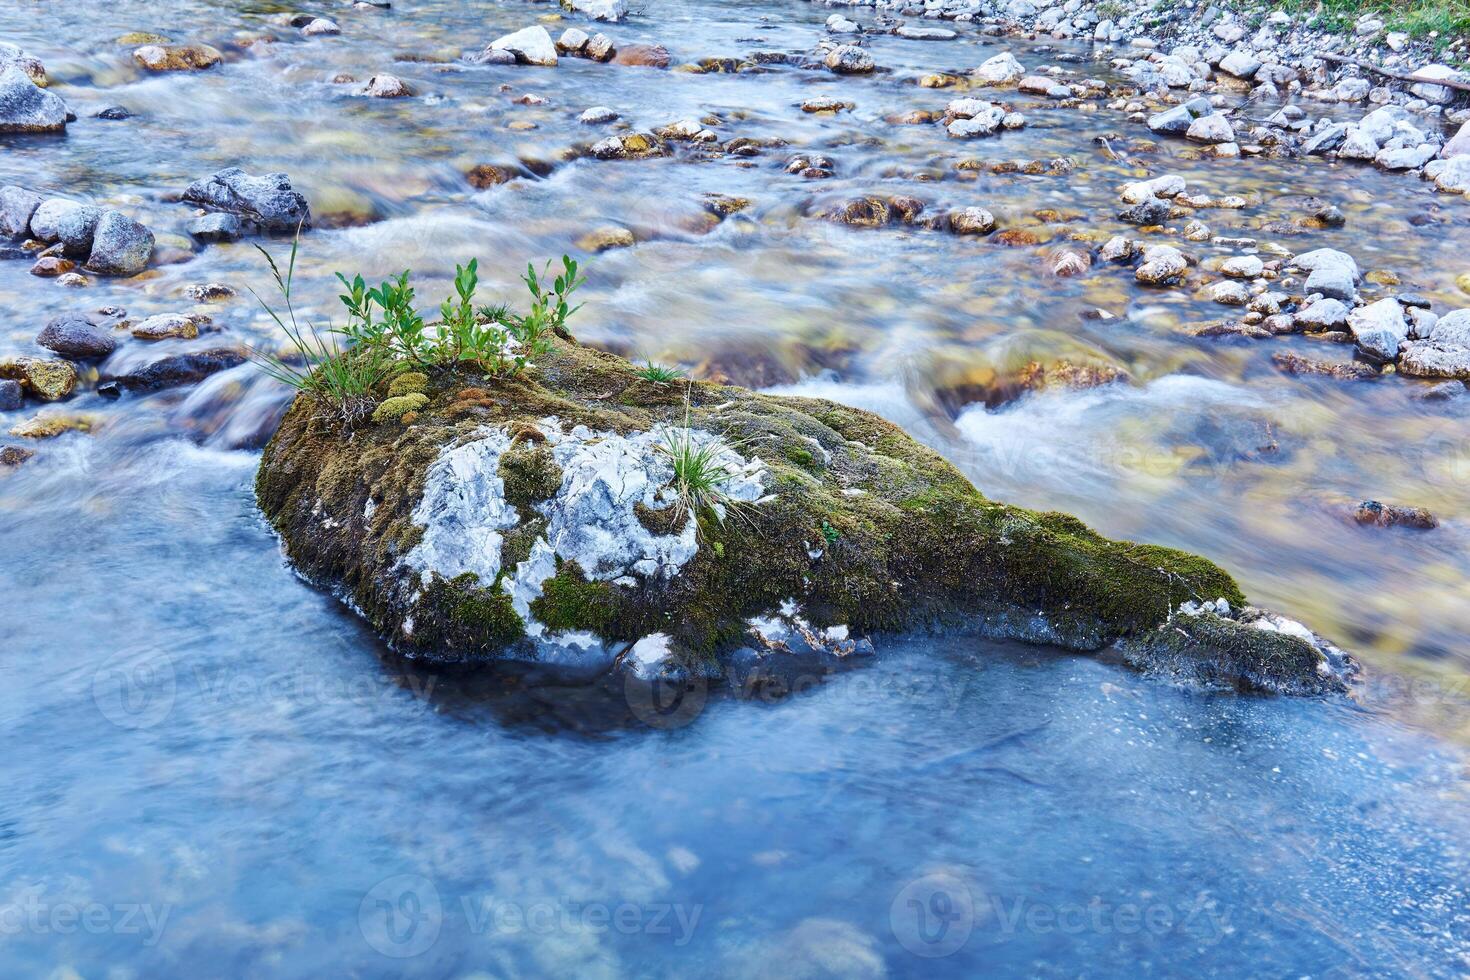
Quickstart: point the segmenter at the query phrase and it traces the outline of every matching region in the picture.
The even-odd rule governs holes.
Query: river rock
[[[1357,292],[1351,270],[1347,266],[1327,264],[1319,266],[1310,272],[1304,286],[1305,292],[1309,294],[1315,293],[1347,303],[1355,298]]]
[[[20,66],[13,63],[0,70],[0,133],[39,133],[64,131],[67,120],[67,107],[61,98],[38,87]]]
[[[93,237],[91,251],[86,263],[86,269],[107,275],[132,276],[144,270],[155,246],[153,233],[140,223],[115,210],[105,210],[98,220]]]
[[[1309,273],[1325,266],[1338,266],[1347,270],[1355,282],[1361,281],[1362,277],[1357,264],[1353,257],[1344,252],[1329,248],[1321,248],[1297,255],[1290,261],[1293,266]]]
[[[1162,111],[1148,117],[1147,126],[1153,132],[1166,135],[1186,135],[1195,119],[1211,112],[1212,107],[1209,101],[1203,98],[1196,98],[1167,110]]]
[[[1341,146],[1349,132],[1349,125],[1341,123],[1332,123],[1320,130],[1305,141],[1302,145],[1302,155],[1325,154]]]
[[[1379,143],[1368,131],[1361,127],[1354,127],[1349,130],[1339,146],[1337,152],[1338,157],[1344,159],[1371,160],[1379,154]]]
[[[30,233],[30,224],[35,212],[43,201],[41,196],[16,185],[6,185],[0,188],[0,235],[13,240],[22,240]]]
[[[101,330],[84,317],[76,314],[65,314],[52,319],[36,337],[37,344],[70,360],[79,361],[94,361],[104,359],[116,350],[117,342],[110,334]]]
[[[1243,49],[1236,49],[1219,61],[1219,68],[1226,73],[1241,79],[1250,79],[1256,75],[1263,63]]]
[[[301,34],[306,37],[339,35],[341,31],[340,26],[330,18],[316,17],[300,28]]]
[[[876,66],[872,56],[863,48],[852,45],[840,45],[829,52],[825,59],[826,66],[833,72],[839,74],[864,74],[873,72]]]
[[[1265,266],[1259,257],[1251,255],[1234,256],[1227,259],[1221,264],[1220,269],[1221,274],[1231,278],[1242,279],[1252,279],[1260,276]]]
[[[18,380],[4,379],[0,381],[0,411],[13,411],[23,407],[24,399],[24,388]]]
[[[591,39],[587,32],[575,27],[565,29],[556,42],[557,51],[562,54],[573,55],[581,55]]]
[[[1403,374],[1414,377],[1456,379],[1462,381],[1470,381],[1470,346],[1444,343],[1433,339],[1425,341],[1410,341],[1401,347],[1398,362],[1398,370]]]
[[[220,52],[213,48],[203,44],[181,45],[155,45],[138,47],[133,53],[133,59],[139,66],[151,71],[161,72],[170,71],[195,71],[208,69],[220,63],[222,59]]]
[[[211,209],[236,215],[267,232],[284,233],[297,231],[298,227],[309,228],[311,224],[310,209],[304,197],[293,189],[289,177],[283,173],[269,173],[253,177],[237,167],[231,167],[190,184],[183,194],[183,200]]]
[[[1026,75],[1026,70],[1010,52],[1004,52],[990,58],[984,62],[972,73],[974,77],[982,81],[998,85],[1016,83]]]
[[[229,347],[171,355],[122,374],[103,374],[102,379],[130,391],[153,391],[195,383],[219,371],[239,365],[245,361],[245,354]]]
[[[1454,89],[1429,82],[1421,82],[1410,85],[1410,93],[1430,103],[1438,105],[1448,105],[1453,101],[1457,93]],[[1461,82],[1467,81],[1464,75],[1449,66],[1442,64],[1432,64],[1423,67],[1412,73],[1418,78],[1445,79]]]
[[[1347,324],[1348,308],[1339,300],[1328,298],[1322,298],[1310,304],[1295,314],[1296,324],[1303,329],[1313,331],[1337,329]]]
[[[1397,358],[1400,344],[1409,338],[1409,327],[1399,303],[1390,297],[1353,310],[1348,316],[1347,324],[1360,350],[1371,359],[1381,362],[1391,362]]]
[[[1186,138],[1198,142],[1212,144],[1222,144],[1234,142],[1235,133],[1228,119],[1223,114],[1213,113],[1195,119],[1189,126],[1185,133]]]
[[[1166,174],[1152,179],[1133,182],[1127,185],[1121,193],[1121,198],[1124,203],[1137,205],[1144,203],[1151,198],[1172,198],[1182,193],[1186,187],[1185,178],[1174,174]]]
[[[572,10],[585,15],[594,20],[616,22],[620,21],[628,15],[628,6],[626,0],[562,0],[564,6],[569,6]]]
[[[21,356],[0,358],[0,378],[20,381],[32,396],[43,401],[57,401],[67,398],[74,392],[78,379],[76,370],[71,363],[65,360]]]
[[[53,198],[42,201],[31,218],[31,233],[37,239],[47,244],[60,243],[67,254],[83,256],[89,254],[97,224],[102,214],[101,209],[90,205],[85,205],[59,198]]]
[[[1434,177],[1435,187],[1441,191],[1463,194],[1470,193],[1470,155],[1459,155],[1447,161]]]
[[[493,399],[498,413],[477,427],[465,412],[465,379],[445,375],[430,382],[412,425],[393,420],[357,426],[350,438],[326,425],[309,397],[299,397],[262,455],[256,496],[301,575],[339,593],[407,659],[433,664],[529,661],[591,677],[613,670],[618,654],[642,642],[644,666],[676,677],[700,664],[701,677],[717,677],[759,624],[782,618],[839,643],[875,630],[941,621],[982,633],[1091,651],[1126,641],[1125,660],[1138,665],[1238,689],[1314,693],[1344,690],[1343,659],[1299,626],[1260,628],[1230,616],[1246,607],[1238,585],[1208,561],[1160,547],[1107,541],[1073,518],[1007,507],[984,499],[950,464],[875,415],[822,400],[770,396],[699,381],[682,391],[643,383],[628,362],[557,338],[532,375],[506,386],[477,377],[478,397]],[[698,519],[686,512],[664,444],[696,446],[713,460],[720,496]],[[1211,611],[1189,601],[1209,595]]]
[[[1372,380],[1380,377],[1380,371],[1371,365],[1355,362],[1339,362],[1325,361],[1306,357],[1288,352],[1279,352],[1272,355],[1272,361],[1280,370],[1289,375],[1306,376],[1322,376],[1344,381]]]
[[[950,230],[959,235],[986,235],[996,227],[996,221],[992,213],[985,208],[972,206],[950,212],[948,217]]]
[[[169,339],[193,339],[199,337],[198,318],[189,315],[177,314],[158,314],[146,318],[133,325],[130,332],[133,337],[140,340],[155,341]]]
[[[590,39],[583,50],[583,55],[591,60],[599,62],[607,62],[615,57],[617,51],[611,39],[602,33],[596,33]]]
[[[1149,198],[1132,207],[1119,212],[1118,217],[1122,221],[1143,226],[1151,226],[1160,225],[1167,221],[1173,211],[1169,203],[1155,198]]]
[[[595,106],[584,110],[579,116],[579,122],[585,125],[595,125],[615,121],[620,117],[618,112],[610,107],[602,106]]]
[[[1242,283],[1228,280],[1215,283],[1209,289],[1210,300],[1220,304],[1234,306],[1245,306],[1250,300],[1250,294]]]
[[[412,97],[414,92],[401,78],[384,72],[372,75],[359,91],[362,96],[387,99]]]
[[[1400,526],[1423,530],[1433,529],[1439,526],[1439,520],[1425,508],[1386,504],[1372,499],[1358,504],[1354,511],[1354,520],[1360,525],[1369,525],[1381,527],[1389,527]]]
[[[614,64],[637,67],[668,68],[672,60],[669,51],[662,44],[632,44],[617,49],[610,57]],[[595,35],[588,45],[588,53],[596,60],[600,60],[594,52],[602,35]]]
[[[1436,321],[1430,331],[1429,338],[1445,344],[1470,346],[1470,309],[1459,309],[1445,314]]]
[[[5,42],[0,42],[0,73],[12,66],[20,68],[37,87],[46,88],[49,83],[44,65],[39,59],[27,54],[21,47]]]
[[[1045,75],[1033,75],[1022,78],[1017,84],[1018,90],[1024,93],[1044,95],[1054,99],[1063,99],[1070,98],[1072,94],[1071,88]]]
[[[1440,155],[1444,158],[1448,159],[1463,155],[1470,154],[1470,119],[1461,125],[1454,135],[1442,147]]]
[[[188,226],[189,234],[202,242],[220,242],[237,240],[245,234],[244,224],[237,215],[221,212],[211,212],[193,217]]]
[[[1170,245],[1153,245],[1143,251],[1143,262],[1135,271],[1135,279],[1142,284],[1157,286],[1173,285],[1178,282],[1189,266],[1186,257]]]
[[[559,63],[555,45],[548,31],[540,25],[534,25],[501,37],[489,44],[488,49],[507,51],[514,55],[517,63],[536,66],[554,67]]]
[[[1376,165],[1385,170],[1416,170],[1432,160],[1438,151],[1438,146],[1426,143],[1415,147],[1387,148],[1380,151],[1374,158]]]
[[[905,39],[929,41],[950,40],[954,39],[959,35],[955,31],[943,28],[904,24],[895,30],[895,35]]]

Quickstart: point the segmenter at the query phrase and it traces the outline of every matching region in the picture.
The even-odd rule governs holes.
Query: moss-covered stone
[[[303,573],[343,589],[377,628],[407,652],[430,659],[488,659],[518,648],[529,624],[511,623],[497,585],[445,580],[403,560],[425,535],[415,518],[430,467],[448,450],[496,431],[507,442],[497,470],[520,523],[497,532],[501,575],[514,571],[550,533],[539,504],[560,493],[563,475],[541,431],[554,416],[560,426],[630,437],[664,423],[715,433],[764,465],[763,500],[735,508],[721,520],[699,514],[697,549],[670,577],[592,581],[569,560],[540,584],[529,614],[550,632],[590,631],[612,644],[663,631],[683,650],[712,658],[742,638],[750,621],[794,600],[814,627],[846,625],[855,633],[947,624],[1092,652],[1125,640],[1152,642],[1184,602],[1223,599],[1236,609],[1244,599],[1232,577],[1208,560],[1169,548],[1103,538],[1071,516],[1000,505],[985,498],[946,460],[876,415],[827,400],[770,396],[719,384],[692,382],[673,399],[632,396],[660,386],[642,384],[633,364],[615,356],[559,338],[529,373],[470,386],[450,372],[429,379],[424,392],[390,398],[417,415],[415,425],[361,427],[346,438],[303,399],[294,404],[262,457],[256,496]],[[1192,658],[1208,660],[1211,642],[1222,642],[1218,669],[1224,678],[1246,669],[1241,647],[1260,652],[1262,677],[1306,671],[1308,656],[1283,659],[1261,642],[1262,630],[1194,631]],[[640,505],[636,521],[656,536],[684,534],[674,510]]]
[[[428,397],[420,391],[388,398],[376,406],[372,414],[372,419],[375,424],[400,420],[407,414],[418,410],[426,406],[429,402]]]
[[[501,456],[499,474],[504,482],[504,490],[507,501],[520,510],[523,516],[529,516],[530,509],[534,504],[552,498],[562,483],[562,472],[548,449],[542,444],[521,440]]]
[[[387,393],[390,398],[411,394],[426,392],[429,380],[425,374],[418,372],[404,372],[394,378],[390,385]]]
[[[552,632],[587,631],[605,636],[610,635],[616,617],[617,607],[612,587],[606,583],[588,581],[576,562],[563,562],[555,575],[544,583],[542,595],[531,603],[531,613]]]

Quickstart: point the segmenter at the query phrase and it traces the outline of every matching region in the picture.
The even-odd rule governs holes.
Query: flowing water
[[[772,704],[711,693],[669,719],[603,688],[564,688],[534,676],[424,676],[396,662],[348,610],[294,578],[252,504],[252,469],[287,395],[246,365],[185,389],[110,402],[86,390],[64,408],[94,414],[93,430],[35,444],[36,458],[0,476],[0,586],[7,628],[0,655],[0,961],[6,975],[601,975],[1161,975],[1185,972],[1445,976],[1470,970],[1463,680],[1470,675],[1465,414],[1396,377],[1359,385],[1284,377],[1269,362],[1273,351],[1345,356],[1322,342],[1197,340],[1184,327],[1229,313],[1186,290],[1142,292],[1118,266],[1055,280],[1041,268],[1045,244],[1119,233],[1117,187],[1130,178],[1176,171],[1205,193],[1249,195],[1249,207],[1200,213],[1217,234],[1339,249],[1451,309],[1470,234],[1464,205],[1413,179],[1325,161],[1204,160],[1100,105],[1058,110],[1009,91],[1030,125],[991,140],[956,144],[936,126],[893,126],[884,117],[949,100],[911,81],[1010,49],[1029,67],[1089,55],[1086,48],[963,33],[955,42],[868,41],[885,74],[855,80],[789,66],[732,74],[661,71],[564,58],[557,69],[456,65],[458,55],[554,11],[548,5],[399,0],[389,12],[332,8],[344,34],[310,41],[268,20],[277,4],[17,1],[0,6],[0,36],[39,56],[79,118],[64,137],[0,137],[0,181],[124,207],[159,234],[156,270],[69,290],[0,262],[1,353],[36,353],[32,338],[52,315],[119,305],[131,314],[207,311],[220,331],[166,350],[269,340],[247,288],[268,285],[253,243],[191,246],[174,194],[225,165],[288,172],[319,220],[301,244],[301,305],[329,314],[333,271],[416,272],[422,295],[438,299],[456,262],[478,255],[491,299],[517,300],[517,274],[609,223],[634,230],[638,246],[592,257],[579,338],[708,376],[844,401],[882,413],[940,450],[996,499],[1076,513],[1106,533],[1201,551],[1234,571],[1251,597],[1296,616],[1361,656],[1372,680],[1356,703],[1252,699],[1190,692],[1081,657],[954,638],[887,639],[869,664]],[[830,10],[804,2],[667,0],[606,31],[618,42],[663,42],[680,63],[761,51],[810,53]],[[609,105],[640,129],[710,115],[720,136],[785,139],[757,156],[601,162],[564,153],[613,131],[576,122],[588,106]],[[918,195],[934,209],[981,204],[1043,244],[1020,248],[912,230],[854,231],[808,217],[826,204],[869,192]],[[144,76],[113,38],[132,30],[215,44],[227,63],[207,73]],[[1126,371],[1123,384],[996,398],[1019,365],[1058,358]],[[1343,513],[1367,497],[1428,506],[1443,522],[1426,534],[1358,528]],[[957,159],[1050,159],[1077,161],[1065,177],[956,172]],[[1345,227],[1283,234],[1314,194],[1343,208]],[[363,100],[334,76],[405,78],[415,99]],[[526,167],[527,177],[476,192],[463,175],[479,162]],[[784,173],[785,157],[802,150],[832,157],[836,176],[818,181]],[[707,192],[750,198],[750,208],[715,224],[703,208]],[[182,290],[206,281],[232,285],[240,296],[198,308]],[[853,100],[851,113],[807,116],[796,106],[817,95]],[[109,368],[164,350],[131,342]],[[136,113],[122,122],[92,118],[110,104]],[[1105,60],[1069,66],[1113,81]]]

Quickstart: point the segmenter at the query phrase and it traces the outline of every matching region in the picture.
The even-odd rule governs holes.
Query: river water
[[[409,267],[436,300],[456,262],[479,256],[490,299],[516,300],[518,271],[610,223],[634,230],[638,246],[592,257],[579,338],[707,376],[845,401],[882,413],[943,452],[994,498],[1076,513],[1106,533],[1201,551],[1233,570],[1253,599],[1291,613],[1359,655],[1372,680],[1355,703],[1238,698],[1187,691],[1078,656],[952,638],[886,639],[871,663],[772,704],[712,692],[658,716],[617,690],[559,687],[532,676],[440,677],[405,669],[337,602],[295,579],[252,504],[252,470],[286,395],[244,366],[192,388],[111,402],[85,390],[65,408],[95,414],[93,431],[36,443],[37,457],[0,477],[0,595],[7,597],[0,689],[0,965],[6,975],[761,975],[1449,975],[1470,970],[1464,680],[1470,673],[1465,414],[1419,398],[1406,378],[1354,385],[1281,376],[1271,353],[1345,354],[1301,336],[1265,342],[1194,339],[1184,327],[1229,313],[1186,290],[1141,292],[1122,268],[1050,279],[1037,248],[902,230],[856,232],[807,217],[827,203],[870,192],[916,194],[935,209],[979,204],[1044,241],[1119,233],[1117,187],[1130,178],[1176,171],[1205,193],[1249,195],[1248,208],[1200,213],[1218,234],[1344,250],[1450,310],[1470,237],[1464,206],[1413,179],[1323,161],[1201,160],[1106,108],[1052,110],[1010,91],[1030,125],[992,140],[957,145],[934,126],[891,126],[884,117],[948,101],[911,80],[1011,49],[1029,68],[1089,51],[971,33],[944,43],[869,39],[883,75],[855,80],[780,65],[764,73],[694,74],[563,60],[557,69],[455,66],[451,59],[553,11],[549,5],[400,1],[389,12],[332,8],[344,34],[307,41],[268,20],[273,4],[19,1],[0,7],[0,35],[40,57],[79,118],[64,137],[3,137],[0,181],[121,206],[156,230],[162,263],[142,277],[69,290],[0,262],[1,353],[26,353],[50,316],[120,305],[133,315],[204,310],[221,330],[168,351],[268,338],[246,288],[267,286],[253,242],[192,247],[172,193],[225,165],[288,172],[319,218],[301,245],[302,303],[329,312],[336,269],[378,277]],[[663,42],[678,63],[761,50],[809,53],[830,10],[806,3],[668,0],[607,31],[618,43]],[[718,134],[788,140],[754,158],[564,161],[564,151],[612,132],[575,121],[600,103],[642,128],[713,114]],[[227,63],[205,74],[142,76],[113,38],[132,30],[215,44]],[[1101,388],[990,398],[1022,363],[1054,358],[1115,368],[1129,380]],[[1355,527],[1343,510],[1366,497],[1430,507],[1443,523],[1426,534]],[[1077,162],[1070,176],[957,175],[953,162],[1061,157]],[[1311,194],[1339,205],[1347,225],[1286,236],[1263,225],[1303,216]],[[478,193],[463,177],[474,164],[523,161],[541,174]],[[415,99],[361,100],[336,75],[403,77]],[[817,182],[782,172],[799,149],[832,157],[836,176]],[[711,228],[700,201],[706,192],[749,197],[751,207]],[[240,296],[199,308],[182,291],[206,281],[230,284]],[[795,106],[818,95],[855,101],[852,113],[807,116]],[[133,364],[165,349],[131,342],[114,357]],[[122,122],[92,118],[110,104],[136,113]],[[1077,70],[1111,80],[1105,60]]]

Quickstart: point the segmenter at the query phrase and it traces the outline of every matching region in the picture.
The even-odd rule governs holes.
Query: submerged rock
[[[1375,500],[1368,500],[1357,505],[1354,512],[1354,520],[1361,525],[1372,525],[1382,527],[1402,526],[1423,530],[1433,529],[1439,526],[1439,520],[1425,508],[1381,503]]]
[[[133,59],[141,67],[151,71],[195,71],[208,69],[220,63],[222,58],[219,51],[206,45],[164,45],[155,44],[142,46],[133,52]]]
[[[1343,689],[1344,665],[1302,627],[1274,629],[1180,609],[1195,596],[1218,597],[1228,609],[1244,607],[1231,576],[1206,560],[1167,548],[1107,540],[1070,516],[1012,508],[987,500],[946,461],[877,416],[824,400],[771,396],[705,382],[679,388],[648,383],[623,359],[558,339],[532,374],[466,388],[451,375],[420,379],[423,401],[411,413],[354,428],[349,440],[307,397],[298,398],[264,452],[256,485],[258,502],[303,574],[334,587],[406,656],[432,663],[475,663],[514,658],[601,672],[618,665],[637,672],[735,673],[736,651],[774,620],[790,625],[841,655],[853,634],[944,624],[1087,652],[1119,646],[1130,663],[1184,665],[1226,687],[1308,693]],[[670,462],[682,448],[709,458],[713,494],[693,501]]]
[[[233,214],[258,226],[266,232],[293,232],[299,227],[311,227],[310,208],[304,197],[293,189],[289,177],[283,173],[269,173],[254,177],[239,168],[231,167],[190,184],[183,194],[183,200],[215,210]]]
[[[129,391],[142,392],[182,386],[200,381],[212,374],[242,364],[247,358],[239,351],[229,347],[168,356],[122,374],[103,374],[102,379]]]

